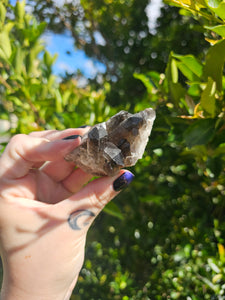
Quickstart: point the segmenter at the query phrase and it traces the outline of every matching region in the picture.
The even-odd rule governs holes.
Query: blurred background
[[[1,0],[0,5],[0,149],[1,153],[13,134],[49,129],[63,129],[102,122],[122,109],[128,110],[132,113],[151,107],[155,109],[157,116],[150,139],[143,158],[131,170],[135,175],[135,179],[129,187],[110,203],[98,217],[88,234],[86,258],[71,300],[184,299],[188,300],[209,299],[225,299],[225,218],[225,116],[224,94],[225,86],[224,68],[225,54],[225,3],[221,0],[182,0],[161,1],[153,0],[97,0],[93,1],[79,0],[60,0],[16,1]]]

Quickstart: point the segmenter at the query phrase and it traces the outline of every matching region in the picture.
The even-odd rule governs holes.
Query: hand
[[[133,176],[129,171],[121,170],[116,177],[103,177],[89,182],[92,176],[79,169],[74,169],[74,165],[65,161],[64,156],[81,143],[79,135],[83,135],[86,129],[79,128],[62,131],[51,131],[35,132],[28,135],[17,135],[12,138],[0,159],[0,252],[2,257],[4,270],[1,300],[46,300],[69,299],[76,282],[83,263],[85,242],[88,229],[95,218],[103,208],[120,190],[131,182]],[[73,134],[72,139],[62,139]]]

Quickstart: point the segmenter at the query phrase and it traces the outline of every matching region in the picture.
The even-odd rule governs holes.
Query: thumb
[[[119,192],[130,184],[134,177],[134,175],[130,172],[125,170],[121,170],[116,176],[112,177],[102,177],[95,180],[91,182],[87,185],[81,190],[77,193],[69,198],[57,204],[60,206],[63,205],[63,210],[68,216],[67,222],[71,229],[75,230],[88,229],[95,218],[101,211],[108,202],[116,196]]]

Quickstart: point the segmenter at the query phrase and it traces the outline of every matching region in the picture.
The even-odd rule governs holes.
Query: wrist
[[[43,293],[37,294],[39,295],[32,294],[32,295],[27,293],[20,290],[15,289],[11,289],[6,291],[2,290],[0,294],[0,299],[3,300],[41,300],[53,300],[51,299],[58,300],[68,300],[71,298],[57,295],[47,296],[49,295],[43,295]]]
[[[58,280],[54,279],[55,280],[51,279],[47,276],[42,276],[37,274],[29,274],[29,277],[26,273],[23,266],[21,266],[17,268],[12,270],[9,268],[3,268],[4,271],[3,274],[2,288],[0,290],[0,300],[54,300],[69,300],[71,296],[74,287],[78,279],[78,275],[73,278],[69,280],[64,281],[62,277],[58,278]],[[23,269],[22,273],[17,271]],[[43,275],[47,273],[43,273]]]
[[[53,300],[51,299],[58,300],[69,300],[70,298],[70,296],[68,297],[64,295],[54,294],[49,294],[44,292],[40,286],[40,289],[37,291],[31,291],[29,292],[15,286],[9,285],[5,285],[3,280],[2,288],[0,292],[0,300],[41,300]]]

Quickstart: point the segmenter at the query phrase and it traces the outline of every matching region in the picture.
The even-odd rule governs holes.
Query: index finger
[[[54,141],[52,140],[62,139],[69,136],[76,135],[84,135],[90,128],[91,127],[87,126],[84,128],[69,128],[61,131],[57,130],[51,130],[35,131],[30,133],[29,136],[37,137],[41,138],[45,138],[49,140]]]
[[[80,138],[73,140],[61,140],[49,141],[49,139],[30,136],[23,134],[18,134],[13,137],[10,141],[5,150],[0,160],[0,176],[4,176],[4,178],[16,179],[25,176],[33,166],[38,163],[49,161],[54,161],[64,157],[67,153],[71,151],[75,148],[80,144],[81,140]]]

